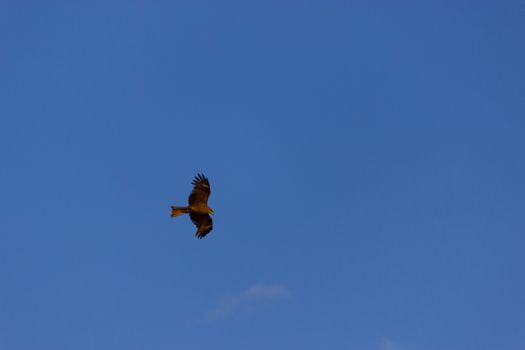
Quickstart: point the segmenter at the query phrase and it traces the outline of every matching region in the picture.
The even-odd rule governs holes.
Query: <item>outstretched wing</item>
[[[190,218],[193,223],[197,228],[197,232],[195,234],[196,237],[200,239],[207,235],[213,228],[213,223],[211,218],[208,214],[204,214],[190,213]]]
[[[207,201],[209,196],[211,192],[210,189],[210,185],[208,180],[203,174],[198,174],[192,182],[194,186],[193,190],[188,198],[188,202],[190,206],[199,206],[203,204],[207,206]]]

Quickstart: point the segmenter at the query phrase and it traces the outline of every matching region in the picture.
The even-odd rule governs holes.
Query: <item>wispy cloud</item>
[[[385,339],[380,348],[382,350],[429,350],[429,348],[427,347],[422,347],[418,345],[412,344],[405,344],[407,343],[400,344],[389,339]]]
[[[206,315],[206,320],[210,322],[215,320],[231,318],[240,315],[244,314],[256,308],[261,305],[290,297],[291,293],[286,286],[277,284],[275,285],[257,284],[235,295],[224,298],[219,301],[216,307],[209,311]]]
[[[383,343],[382,348],[382,350],[402,350],[401,347],[389,340],[387,340]]]

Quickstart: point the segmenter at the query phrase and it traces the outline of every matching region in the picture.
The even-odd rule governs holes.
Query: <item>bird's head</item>
[[[209,214],[214,215],[214,210],[211,208],[209,208]]]

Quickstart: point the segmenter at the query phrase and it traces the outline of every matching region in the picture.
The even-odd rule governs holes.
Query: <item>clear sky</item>
[[[359,350],[521,350],[525,348],[525,136],[525,3],[521,1],[400,1],[211,1],[2,1],[0,8],[0,350],[334,349]],[[194,237],[195,230],[188,217],[169,218],[171,204],[185,205],[195,173],[204,172],[211,180],[215,228],[203,241]]]

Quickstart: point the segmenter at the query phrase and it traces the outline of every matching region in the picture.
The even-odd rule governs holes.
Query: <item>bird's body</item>
[[[214,213],[213,209],[208,206],[207,201],[211,192],[209,181],[204,175],[198,174],[195,178],[192,183],[194,187],[188,199],[188,206],[183,207],[177,206],[172,206],[171,217],[174,217],[185,214],[189,214],[191,220],[197,228],[196,237],[200,239],[207,235],[213,228],[213,223],[209,214],[213,214]]]

